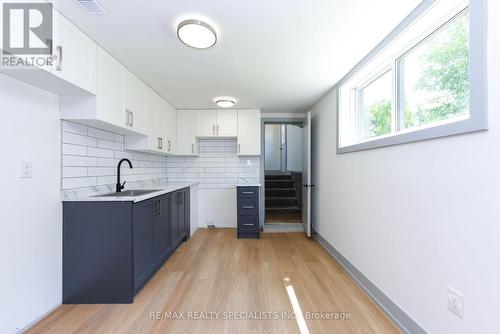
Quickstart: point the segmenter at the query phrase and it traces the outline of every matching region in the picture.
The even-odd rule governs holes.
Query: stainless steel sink
[[[161,191],[161,189],[145,190],[140,189],[142,190],[128,190],[120,192],[116,192],[92,196],[95,197],[134,197],[148,194],[156,192]]]

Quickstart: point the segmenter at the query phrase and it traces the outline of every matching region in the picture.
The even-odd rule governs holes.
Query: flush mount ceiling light
[[[230,97],[219,97],[215,99],[215,101],[216,105],[222,108],[230,108],[235,106],[236,102],[236,101],[234,98]]]
[[[202,21],[193,19],[189,19],[181,22],[177,27],[177,35],[180,41],[189,46],[193,48],[200,49],[206,49],[211,47],[215,45],[217,41],[217,35],[215,30],[208,24]]]

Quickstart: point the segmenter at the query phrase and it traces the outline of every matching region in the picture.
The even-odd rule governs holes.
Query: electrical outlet
[[[213,219],[207,219],[207,228],[211,229],[215,228],[215,224],[213,223]]]
[[[21,178],[32,178],[33,176],[32,162],[30,161],[23,161],[21,165]]]
[[[459,292],[449,287],[448,288],[447,294],[448,300],[448,309],[452,312],[459,316],[461,318],[465,317],[464,316],[464,296]]]

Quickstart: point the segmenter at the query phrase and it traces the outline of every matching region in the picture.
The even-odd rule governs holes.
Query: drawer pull
[[[254,194],[254,192],[250,191],[245,191],[247,192],[243,192],[243,194]]]
[[[244,223],[246,224],[242,224],[245,226],[252,226],[255,224]]]
[[[243,209],[252,209],[255,207],[253,206],[243,206]]]

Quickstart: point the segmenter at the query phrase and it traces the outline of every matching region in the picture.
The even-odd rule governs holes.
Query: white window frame
[[[387,135],[375,137],[366,141],[340,147],[341,140],[340,117],[340,107],[341,87],[361,69],[370,62],[388,45],[394,40],[431,7],[439,0],[424,0],[380,43],[342,79],[334,86],[337,93],[337,153],[340,154],[426,140],[479,131],[488,130],[487,107],[487,55],[486,51],[487,25],[487,0],[471,0],[468,8],[470,23],[470,64],[469,68],[470,96],[470,113],[467,119],[454,119],[402,130],[401,107],[398,103],[402,103],[402,98],[397,98],[401,88],[396,86],[402,82],[395,77],[403,73],[396,68],[401,65],[399,60],[417,47],[449,22],[444,23],[421,39],[413,43],[397,57],[395,61],[391,59],[391,64],[384,67],[385,71],[392,69],[394,77],[393,82],[393,115],[394,119],[392,132]],[[381,70],[366,83],[371,82],[385,72]],[[360,116],[356,116],[358,120],[358,128]],[[361,134],[357,134],[358,142]],[[462,11],[456,15],[462,15]]]

